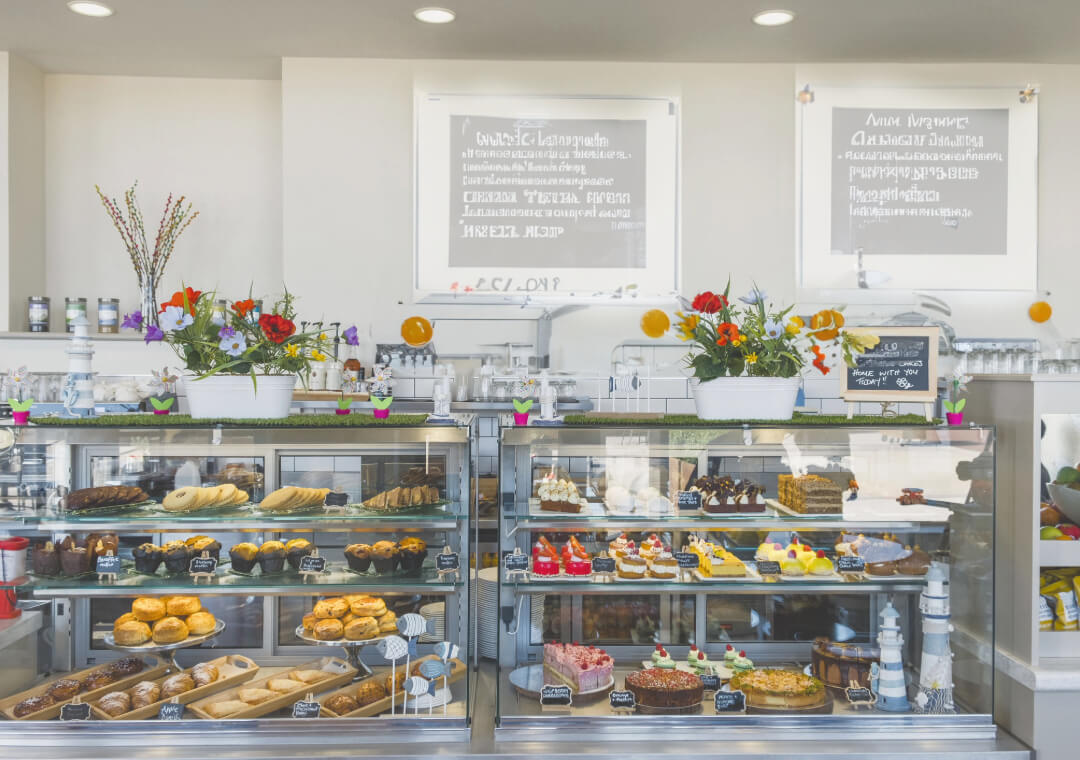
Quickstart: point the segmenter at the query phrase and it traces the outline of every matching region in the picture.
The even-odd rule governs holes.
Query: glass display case
[[[864,730],[884,738],[993,737],[994,553],[993,428],[889,425],[884,419],[879,426],[664,427],[627,421],[623,426],[502,427],[500,462],[500,552],[497,731],[504,739],[570,727],[606,739],[723,737],[774,738],[777,727],[804,730],[823,740],[832,729],[849,738]]]
[[[4,428],[15,441],[0,453],[0,539],[4,571],[0,616],[22,613],[0,625],[0,744],[25,742],[29,736],[52,744],[85,743],[88,733],[119,737],[161,734],[165,743],[213,729],[216,738],[258,730],[261,741],[348,744],[376,736],[385,741],[469,738],[469,437],[468,424],[234,427],[110,427],[99,424],[49,426],[45,419],[34,427]]]

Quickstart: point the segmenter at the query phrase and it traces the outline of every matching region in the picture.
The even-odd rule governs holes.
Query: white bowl
[[[1048,486],[1049,493],[1055,505],[1074,523],[1080,524],[1080,490],[1071,489],[1066,486],[1051,483]]]

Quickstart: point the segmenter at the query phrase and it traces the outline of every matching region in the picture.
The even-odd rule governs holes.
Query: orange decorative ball
[[[401,327],[401,335],[408,346],[415,347],[423,346],[430,342],[433,336],[433,328],[430,322],[426,318],[419,316],[413,316],[404,320]]]
[[[1045,301],[1039,301],[1032,304],[1029,308],[1029,316],[1035,323],[1043,323],[1049,320],[1052,314],[1052,307]]]
[[[670,318],[665,312],[659,309],[651,309],[642,316],[640,324],[643,333],[650,338],[661,338],[670,328]]]

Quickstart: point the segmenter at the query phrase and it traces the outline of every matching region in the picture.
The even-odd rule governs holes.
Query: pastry
[[[303,689],[307,686],[304,682],[286,678],[272,678],[267,683],[267,688],[273,692],[282,693],[288,693]]]
[[[780,562],[781,574],[787,576],[802,576],[806,574],[805,568],[802,562],[797,558],[797,554],[795,550],[789,550],[786,557]]]
[[[711,673],[713,669],[712,662],[708,660],[706,653],[702,650],[699,650],[695,645],[691,645],[687,658],[687,663],[692,670],[696,673]]]
[[[347,563],[350,569],[359,572],[367,572],[371,564],[371,555],[372,547],[367,544],[359,543],[350,545],[345,550],[345,555]]]
[[[163,546],[162,550],[166,572],[173,574],[184,573],[189,571],[191,552],[190,548],[182,541],[171,541]]]
[[[678,564],[669,549],[662,547],[653,560],[648,563],[649,571],[650,576],[658,578],[669,579],[673,579],[677,577],[678,573]]]
[[[762,669],[748,672],[736,673],[730,681],[731,690],[741,690],[746,696],[747,706],[763,708],[798,709],[820,706],[825,703],[826,694],[823,682],[812,676],[807,676],[801,672],[773,669]]]
[[[585,503],[585,499],[580,496],[576,486],[572,481],[564,479],[557,480],[552,476],[548,476],[541,482],[537,493],[542,511],[553,511],[567,513],[580,513]]]
[[[138,572],[151,575],[155,573],[160,566],[164,558],[161,548],[151,543],[144,543],[132,550],[132,554],[134,561],[135,570]]]
[[[380,633],[397,633],[397,616],[395,612],[391,611],[388,611],[377,618],[378,628]]]
[[[31,568],[34,575],[54,577],[60,575],[60,555],[52,541],[33,545],[31,556]]]
[[[313,629],[313,633],[316,639],[324,641],[335,641],[341,639],[344,634],[344,627],[340,620],[332,618],[328,619],[322,619],[317,622]]]
[[[394,542],[383,540],[375,543],[371,551],[372,562],[377,573],[388,573],[394,571],[398,563],[399,557],[399,551],[397,546]]]
[[[373,617],[358,617],[343,627],[344,636],[347,640],[356,641],[371,639],[376,637],[379,632],[379,625]]]
[[[388,694],[392,692],[397,692],[401,690],[408,675],[404,668],[401,668],[386,674],[382,684],[384,691]]]
[[[686,708],[695,706],[701,703],[704,690],[702,680],[693,674],[673,669],[650,668],[646,670],[628,673],[625,679],[625,687],[634,694],[635,702],[639,705],[658,708]]]
[[[697,491],[702,493],[702,510],[707,513],[714,514],[721,514],[734,513],[738,511],[736,503],[736,495],[737,491],[735,481],[729,476],[704,476],[697,479],[690,488],[691,491]]]
[[[219,674],[218,668],[213,663],[200,663],[191,668],[191,675],[196,687],[200,687],[208,685],[218,680]]]
[[[316,618],[321,620],[335,618],[340,618],[349,612],[349,606],[343,598],[339,597],[335,597],[318,601],[314,606],[313,613]]]
[[[138,621],[138,617],[132,612],[128,612],[123,614],[114,621],[114,630],[123,624],[127,622],[134,621]]]
[[[676,663],[663,646],[658,644],[653,652],[651,656],[652,665],[654,668],[669,669],[675,669]]]
[[[440,499],[438,489],[429,485],[420,484],[416,485],[398,487],[378,493],[374,496],[362,502],[366,508],[379,510],[392,510],[404,507],[419,506],[437,503]]]
[[[232,569],[241,573],[250,573],[253,569],[257,561],[258,548],[255,544],[245,542],[233,546],[229,551]]]
[[[103,669],[99,669],[86,676],[80,683],[79,692],[84,693],[95,691],[107,687],[118,679],[112,674]]]
[[[278,696],[277,692],[268,689],[260,688],[242,688],[237,690],[236,697],[241,701],[249,705],[256,705],[265,702]]]
[[[201,488],[197,487],[184,487],[186,488],[177,489],[166,495],[162,502],[163,508],[168,511],[179,512],[190,511],[197,508],[197,504],[200,496]]]
[[[387,609],[384,600],[378,597],[368,596],[361,596],[351,600],[349,609],[354,614],[358,616],[363,616],[378,617],[386,613]]]
[[[913,548],[905,546],[905,550],[911,552],[906,556],[896,561],[897,570],[900,574],[909,575],[926,575],[931,565],[931,557],[917,545]]]
[[[738,673],[743,673],[753,670],[754,666],[752,661],[746,656],[746,652],[741,649],[731,663],[731,669]]]
[[[166,606],[166,614],[172,616],[184,616],[191,615],[200,611],[202,607],[201,603],[198,597],[188,596],[175,596],[168,599]]]
[[[292,508],[299,499],[299,489],[292,486],[288,486],[278,489],[266,496],[260,504],[260,509],[271,511],[280,511]]]
[[[315,617],[314,613],[308,613],[302,617],[302,625],[305,631],[310,633],[314,628],[314,626],[318,619]]]
[[[130,711],[132,707],[132,700],[129,694],[123,691],[117,691],[108,693],[98,700],[97,707],[112,717],[116,717]]]
[[[612,682],[614,664],[613,660],[603,649],[587,646],[548,643],[544,645],[543,663],[546,670],[555,674],[578,691],[589,691],[601,688]]]
[[[812,575],[831,575],[834,571],[834,567],[832,561],[827,558],[823,550],[819,550],[809,562],[806,566],[807,572]]]
[[[141,658],[132,656],[128,656],[119,659],[104,667],[105,671],[120,678],[133,675],[142,671],[145,666]]]
[[[137,709],[142,708],[159,701],[161,691],[160,687],[157,683],[150,681],[142,681],[137,684],[130,690],[131,698],[131,709]]]
[[[64,576],[72,577],[80,575],[89,571],[89,558],[88,551],[85,546],[78,546],[72,541],[65,546],[62,543],[60,551],[60,563],[61,571]]]
[[[195,688],[195,683],[193,678],[190,674],[182,672],[169,677],[164,680],[161,685],[160,696],[161,700],[167,700],[184,693],[188,692]]]
[[[185,621],[190,635],[196,636],[208,634],[214,631],[216,627],[216,620],[212,613],[204,610],[192,614],[187,617]]]
[[[188,547],[192,557],[201,557],[204,552],[216,560],[220,560],[221,543],[214,539],[206,536],[195,536],[184,542]]]
[[[359,685],[355,694],[355,698],[359,707],[366,706],[386,697],[388,693],[384,684],[378,682],[374,679],[369,679]]]
[[[151,630],[148,624],[145,622],[135,620],[126,622],[114,627],[113,635],[114,641],[117,645],[128,646],[136,646],[145,643],[151,639]]]
[[[546,553],[541,553],[534,559],[532,571],[535,575],[542,576],[556,576],[560,574],[560,565],[558,559]]]
[[[729,669],[733,669],[733,664],[738,655],[738,651],[734,649],[733,644],[726,644],[725,650],[723,658],[724,666]]]
[[[263,543],[259,548],[257,556],[257,560],[262,574],[280,573],[284,569],[285,555],[285,546],[281,541],[272,540]]]
[[[796,476],[781,473],[778,478],[778,500],[784,506],[796,512],[805,514],[824,513],[838,513],[842,511],[842,488],[837,482],[827,477],[811,474]]]
[[[133,504],[148,500],[147,494],[140,488],[132,486],[105,486],[73,490],[63,498],[62,505],[67,511],[80,511],[86,509]]]
[[[219,702],[211,703],[204,708],[206,712],[214,718],[225,718],[240,712],[248,708],[248,704],[239,700],[226,700]]]
[[[831,688],[845,689],[853,682],[859,686],[870,688],[871,665],[880,660],[880,648],[867,644],[851,644],[831,641],[823,637],[814,638],[811,654],[811,673]]]
[[[43,710],[54,705],[55,701],[46,694],[24,699],[15,705],[12,712],[16,718],[21,718]]]
[[[618,577],[628,579],[641,579],[645,577],[648,568],[646,560],[635,553],[630,553],[616,560],[616,570]]]
[[[329,710],[340,716],[344,715],[353,711],[357,710],[360,706],[356,700],[346,694],[339,694],[331,697],[324,702],[323,706]]]
[[[80,681],[72,679],[64,678],[56,681],[44,692],[55,701],[63,701],[68,700],[80,693],[81,689]]]
[[[303,557],[311,555],[315,547],[307,540],[301,538],[297,538],[289,541],[285,544],[286,557],[289,564],[294,570],[299,570],[301,561]]]
[[[159,599],[151,597],[140,597],[135,600],[132,605],[132,612],[138,620],[145,622],[152,622],[160,619],[166,616],[166,605]]]
[[[314,684],[331,676],[332,674],[324,670],[310,669],[290,671],[286,677],[294,680],[301,681],[307,684]]]
[[[154,642],[160,644],[176,643],[182,641],[188,637],[189,633],[187,626],[183,621],[176,617],[169,616],[157,621],[153,627],[152,636]]]

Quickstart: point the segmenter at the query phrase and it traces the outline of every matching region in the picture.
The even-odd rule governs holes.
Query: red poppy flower
[[[164,313],[166,307],[171,306],[184,307],[185,297],[187,298],[189,311],[194,317],[196,302],[203,292],[195,290],[190,287],[186,287],[184,291],[178,291],[174,293],[170,300],[161,304],[160,313]]]
[[[812,364],[824,375],[829,373],[830,368],[825,365],[826,356],[817,345],[813,345],[812,350],[816,358],[813,360]]]
[[[743,339],[736,324],[728,322],[722,322],[717,327],[717,332],[718,336],[716,342],[720,346],[724,346],[730,343],[736,347]]]
[[[254,301],[251,299],[246,299],[244,300],[233,302],[232,308],[237,315],[241,318],[247,317],[245,316],[254,309]]]
[[[279,344],[283,342],[295,333],[295,326],[292,321],[275,314],[262,314],[259,319],[259,325],[268,339],[273,342]]]
[[[727,298],[721,294],[716,294],[709,291],[705,291],[695,296],[692,303],[693,310],[698,312],[711,314],[719,311],[727,305]]]

